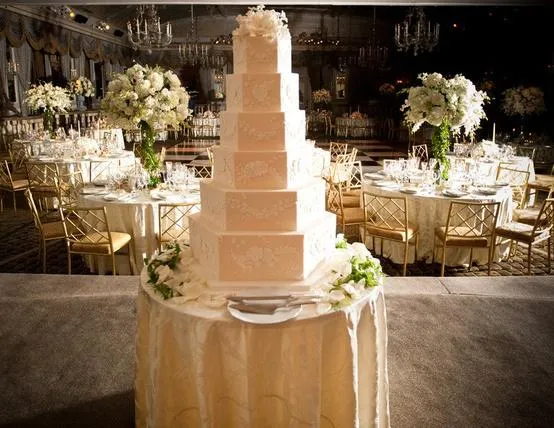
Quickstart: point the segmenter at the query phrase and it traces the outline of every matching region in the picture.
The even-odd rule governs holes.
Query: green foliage
[[[168,285],[163,282],[159,283],[159,275],[156,270],[160,266],[164,265],[169,267],[172,271],[175,269],[180,258],[181,249],[178,243],[175,242],[167,245],[166,250],[155,256],[150,260],[147,258],[144,259],[147,269],[148,279],[148,283],[151,284],[155,291],[162,296],[164,300],[174,297],[174,292]]]
[[[446,155],[450,148],[451,127],[446,119],[439,126],[434,128],[431,141],[431,149],[433,157],[437,160],[439,165],[442,169],[442,179],[448,179],[449,167],[449,161]]]

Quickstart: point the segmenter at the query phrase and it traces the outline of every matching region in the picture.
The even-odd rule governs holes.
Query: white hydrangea
[[[44,110],[48,110],[52,112],[67,112],[71,107],[71,98],[69,90],[61,87],[56,86],[51,83],[41,83],[43,84],[32,85],[25,93],[24,103],[33,111]]]

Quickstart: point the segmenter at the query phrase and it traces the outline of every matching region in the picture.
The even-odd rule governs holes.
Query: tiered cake
[[[291,38],[287,30],[271,37],[264,35],[242,35],[237,30],[233,37],[234,73],[227,76],[227,110],[221,114],[221,144],[214,149],[214,178],[201,182],[201,212],[190,218],[190,244],[201,274],[212,288],[230,287],[234,288],[276,286],[293,288],[309,286],[317,272],[317,268],[334,249],[336,226],[335,216],[325,211],[325,185],[323,180],[311,176],[312,150],[305,140],[305,112],[299,109],[299,75],[291,73]]]

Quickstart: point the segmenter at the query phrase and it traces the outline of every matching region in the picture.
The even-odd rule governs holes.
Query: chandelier
[[[369,39],[368,44],[359,48],[357,63],[361,68],[378,69],[383,69],[388,57],[388,48],[380,44],[376,36],[376,9],[374,6],[373,13],[373,22]]]
[[[425,15],[422,8],[417,7],[410,9],[403,22],[395,24],[395,42],[399,51],[407,52],[413,49],[414,56],[417,56],[419,52],[430,51],[438,44],[440,24],[437,23],[432,25]]]
[[[179,46],[179,56],[182,64],[192,66],[219,68],[224,66],[226,62],[226,58],[223,54],[219,54],[212,49],[212,43],[203,43],[199,41],[197,30],[196,20],[193,9],[193,5],[191,3],[191,23],[189,31],[185,39],[185,42]]]
[[[150,50],[153,48],[159,48],[167,46],[172,42],[172,28],[169,22],[162,26],[155,5],[139,5],[137,8],[137,14],[135,19],[127,23],[128,34],[128,38],[134,49],[145,49]],[[165,27],[165,31],[161,29]]]

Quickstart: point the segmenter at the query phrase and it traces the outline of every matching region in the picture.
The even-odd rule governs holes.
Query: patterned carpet
[[[4,194],[4,212],[0,214],[0,272],[23,273],[38,273],[42,272],[38,249],[38,241],[31,215],[22,194],[19,192],[17,200],[18,212],[14,215],[10,194]],[[349,145],[358,149],[358,159],[362,162],[364,173],[381,168],[383,158],[406,157],[406,144],[375,140],[347,140]],[[208,162],[206,148],[218,142],[215,140],[196,140],[176,145],[167,145],[166,161],[193,162]],[[56,274],[67,274],[67,253],[63,241],[51,241],[47,247],[47,273]],[[526,256],[520,252],[508,262],[493,263],[492,275],[526,275]],[[439,276],[440,264],[430,264],[423,261],[408,265],[408,276]],[[469,270],[463,267],[446,269],[445,276],[487,276],[486,266],[472,266]],[[532,270],[535,275],[547,275],[545,252],[535,252]],[[381,258],[384,270],[389,276],[401,276],[402,266]],[[72,261],[72,269],[75,274],[89,274],[87,266],[79,256],[73,256]],[[318,140],[316,145],[324,149],[329,149],[329,140]]]

